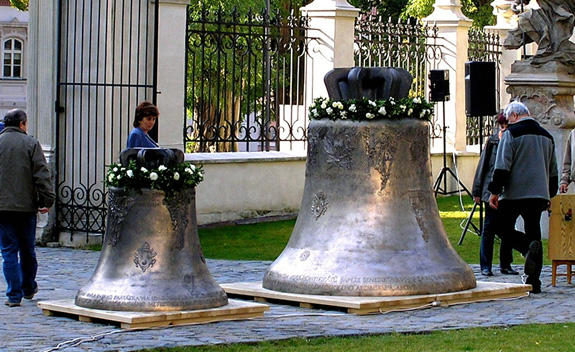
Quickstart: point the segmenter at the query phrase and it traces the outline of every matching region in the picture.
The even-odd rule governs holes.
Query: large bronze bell
[[[78,292],[75,301],[76,305],[89,308],[122,311],[159,311],[190,310],[220,307],[227,304],[228,300],[224,290],[216,283],[207,267],[198,238],[194,188],[181,192],[175,197],[166,200],[163,191],[143,189],[141,193],[111,187],[109,191],[107,226],[102,249],[98,264],[91,278]],[[156,148],[150,155],[156,155],[151,159],[157,159],[157,155],[163,153]]]
[[[356,296],[389,296],[446,293],[474,288],[477,284],[472,270],[458,255],[450,244],[441,221],[434,196],[429,155],[428,122],[412,119],[359,122],[342,120],[334,121],[325,119],[310,122],[308,132],[308,152],[304,193],[296,224],[286,248],[265,273],[263,288],[277,291],[302,294]]]

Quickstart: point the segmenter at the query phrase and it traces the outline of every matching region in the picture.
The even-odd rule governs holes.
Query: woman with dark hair
[[[154,126],[159,115],[159,111],[157,107],[148,101],[144,101],[137,106],[133,123],[134,128],[132,130],[128,138],[127,144],[127,148],[149,148],[160,147],[148,134],[148,133]]]

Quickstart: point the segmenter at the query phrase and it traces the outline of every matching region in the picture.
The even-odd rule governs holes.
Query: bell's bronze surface
[[[228,303],[227,296],[222,288],[214,280],[206,265],[198,237],[195,202],[195,189],[189,189],[181,192],[173,198],[166,200],[163,191],[143,189],[141,193],[110,187],[109,192],[107,226],[102,251],[96,268],[91,278],[79,291],[75,300],[76,305],[89,308],[122,311],[151,311],[190,310],[220,307]]]
[[[287,246],[265,273],[263,287],[270,290],[302,294],[356,296],[389,296],[427,294],[454,292],[474,288],[476,283],[473,271],[458,255],[450,244],[440,218],[432,186],[432,176],[429,156],[428,125],[426,121],[410,119],[361,122],[342,120],[333,121],[325,119],[312,121],[309,126],[308,140],[309,144],[304,193],[297,221]]]

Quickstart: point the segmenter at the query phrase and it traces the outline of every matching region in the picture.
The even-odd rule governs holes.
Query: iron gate
[[[119,153],[125,146],[127,137],[132,127],[133,112],[139,101],[150,100],[155,103],[156,97],[157,27],[158,1],[139,0],[59,0],[58,73],[58,97],[56,103],[56,194],[56,227],[59,232],[69,232],[71,237],[77,232],[86,233],[105,233],[106,191],[103,184],[106,165],[117,161]]]

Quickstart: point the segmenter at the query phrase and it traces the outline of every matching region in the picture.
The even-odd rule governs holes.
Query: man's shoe
[[[500,270],[501,274],[508,275],[519,275],[519,272],[511,268],[501,268]]]
[[[481,272],[482,275],[487,276],[493,276],[493,274],[491,270],[487,269],[482,269]]]
[[[529,293],[541,293],[541,285],[531,285],[531,287],[533,287]]]
[[[8,300],[5,303],[6,306],[11,307],[16,307],[21,306],[21,303],[19,302],[12,302]]]
[[[533,241],[530,245],[526,257],[525,262],[524,273],[527,275],[532,275],[536,273],[541,271],[542,265],[542,245],[540,241]]]
[[[34,298],[35,294],[38,293],[38,287],[37,285],[33,293],[29,295],[24,295],[23,298],[30,300]]]

